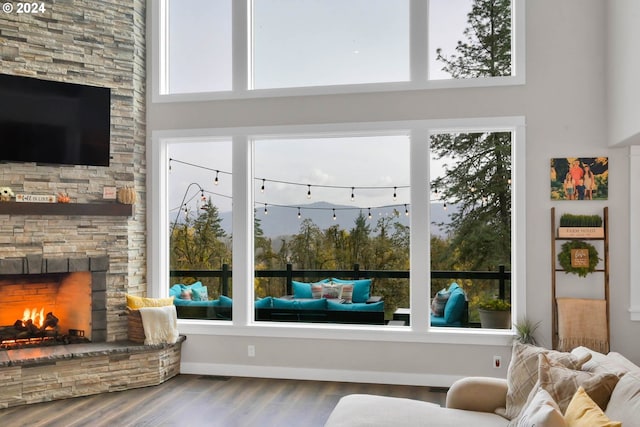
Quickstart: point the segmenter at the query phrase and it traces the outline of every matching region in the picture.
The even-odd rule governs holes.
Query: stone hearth
[[[166,344],[146,346],[133,344],[129,342],[78,344],[0,351],[0,408],[82,396],[149,386],[157,385],[179,374],[181,349],[185,337],[181,336],[176,344],[170,345]]]

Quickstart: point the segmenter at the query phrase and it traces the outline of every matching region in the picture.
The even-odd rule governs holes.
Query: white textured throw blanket
[[[177,341],[178,337],[176,306],[172,305],[160,307],[143,307],[139,309],[145,334],[144,345],[150,345],[166,343],[173,344]]]

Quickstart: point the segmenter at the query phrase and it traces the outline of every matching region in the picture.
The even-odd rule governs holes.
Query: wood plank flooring
[[[444,405],[446,391],[427,387],[351,383],[189,375],[180,375],[158,386],[9,408],[0,410],[0,425],[4,427],[34,426],[61,427],[102,426],[117,427],[142,426],[201,427],[310,427],[323,426],[331,411],[342,396],[355,393],[373,394],[417,399]]]

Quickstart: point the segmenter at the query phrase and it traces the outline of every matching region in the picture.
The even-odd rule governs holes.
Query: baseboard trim
[[[337,370],[300,368],[247,365],[215,364],[187,362],[182,362],[180,366],[180,373],[185,374],[234,376],[283,379],[349,382],[438,387],[448,388],[457,380],[463,377],[447,375],[392,372]]]

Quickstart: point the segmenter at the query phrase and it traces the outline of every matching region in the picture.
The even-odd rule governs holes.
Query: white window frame
[[[148,228],[149,240],[148,263],[148,295],[155,297],[167,297],[169,288],[169,265],[168,144],[205,138],[233,138],[233,266],[234,300],[232,321],[179,320],[180,331],[184,333],[210,335],[232,335],[339,339],[354,340],[508,345],[515,335],[512,330],[493,330],[429,327],[429,287],[423,285],[430,282],[430,247],[429,212],[429,190],[425,191],[424,183],[429,183],[429,135],[433,133],[454,132],[513,132],[512,152],[512,318],[520,318],[526,315],[525,198],[525,122],[523,117],[510,117],[363,123],[349,123],[326,125],[277,126],[166,131],[152,131],[149,155]],[[275,322],[253,322],[253,286],[237,286],[241,283],[253,283],[254,272],[253,217],[254,184],[253,179],[253,139],[257,138],[297,135],[341,135],[359,133],[383,133],[408,131],[411,136],[411,238],[410,253],[411,263],[410,295],[413,319],[425,319],[424,322],[413,321],[409,327],[397,327],[370,325],[339,325]]]
[[[525,84],[525,0],[512,0],[512,76],[466,79],[428,80],[428,0],[411,0],[410,9],[410,82],[393,82],[267,89],[250,89],[252,64],[250,51],[251,29],[251,0],[233,0],[232,13],[233,89],[228,91],[174,94],[168,94],[168,47],[166,42],[168,25],[167,0],[149,2],[149,14],[151,25],[150,37],[151,91],[151,101],[156,103],[253,98],[376,92],[455,88],[487,87]]]

